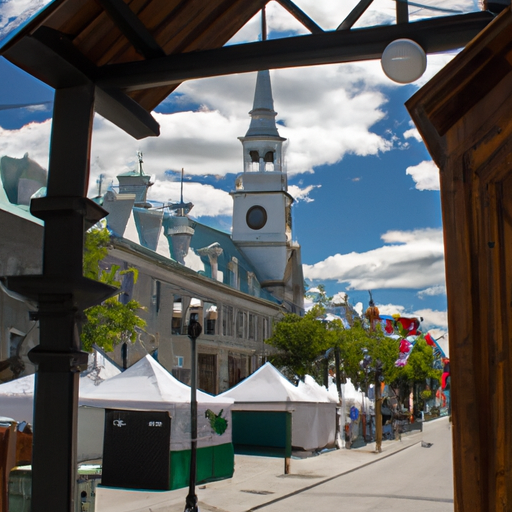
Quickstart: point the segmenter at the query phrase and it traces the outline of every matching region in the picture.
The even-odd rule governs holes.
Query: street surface
[[[447,512],[453,510],[453,493],[451,443],[451,426],[446,417],[424,424],[424,431],[404,434],[401,441],[384,441],[380,455],[374,452],[374,442],[358,449],[348,450],[342,449],[303,459],[291,459],[291,474],[284,475],[284,460],[264,457],[235,456],[235,474],[232,479],[202,485],[196,488],[200,512],[321,512],[340,509],[344,512],[357,512],[411,510],[415,512]],[[145,492],[98,488],[95,512],[183,512],[188,489],[166,492]]]
[[[259,509],[265,512],[289,511],[297,512],[326,511],[330,509],[342,508],[344,512],[357,512],[411,510],[415,512],[436,512],[453,511],[453,488],[451,446],[451,431],[447,421],[432,423],[425,430],[423,447],[421,442],[409,448],[377,462],[329,481],[313,488]],[[433,443],[429,448],[425,447],[425,443]]]

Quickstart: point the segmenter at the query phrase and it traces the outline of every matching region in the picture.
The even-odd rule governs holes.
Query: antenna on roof
[[[181,173],[181,186],[180,203],[170,203],[164,204],[160,207],[155,209],[163,209],[167,208],[171,211],[174,211],[176,216],[180,216],[183,217],[187,215],[193,207],[193,203],[189,202],[184,204],[183,194],[184,172],[184,168],[182,168]]]
[[[141,176],[144,175],[142,164],[143,164],[143,154],[141,151],[137,151],[137,155],[139,167],[139,173]]]
[[[101,196],[102,187],[102,183],[105,176],[104,174],[100,174],[97,180],[96,181],[98,188],[98,196]]]
[[[181,173],[181,194],[180,201],[183,205],[183,191],[184,173],[184,168],[182,168]]]

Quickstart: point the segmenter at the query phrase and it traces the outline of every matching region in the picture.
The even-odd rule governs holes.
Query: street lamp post
[[[372,357],[368,354],[368,350],[365,348],[362,349],[363,355],[363,360],[360,361],[360,367],[363,371],[365,375],[365,391],[363,395],[363,402],[362,413],[363,429],[363,438],[366,443],[367,441],[367,427],[366,423],[367,417],[366,417],[368,412],[365,405],[365,398],[368,394],[368,374],[370,370],[370,365],[372,361]]]
[[[381,361],[377,358],[375,366],[375,412],[376,434],[376,452],[382,452],[382,403],[381,384],[383,381],[383,365]]]
[[[188,327],[188,335],[191,341],[191,402],[190,406],[191,414],[191,454],[190,463],[189,486],[189,492],[186,498],[185,512],[198,512],[197,497],[195,493],[196,475],[197,432],[197,364],[196,341],[202,331],[202,327],[200,323],[194,320],[190,320]]]

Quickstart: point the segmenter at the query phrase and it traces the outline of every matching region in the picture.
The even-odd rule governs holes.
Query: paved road
[[[291,511],[296,512],[324,511],[341,509],[345,512],[357,512],[411,510],[415,512],[442,512],[453,511],[453,490],[450,424],[445,421],[429,424],[423,435],[423,441],[391,456],[336,478],[307,490],[265,506],[254,508],[263,512]],[[429,448],[425,447],[429,443],[433,443]]]
[[[401,441],[384,441],[382,453],[374,453],[374,443],[355,450],[338,450],[305,459],[293,459],[291,463],[291,474],[283,475],[284,465],[283,460],[264,457],[236,456],[235,473],[232,479],[212,483],[197,487],[200,512],[328,512],[332,511],[355,512],[415,510],[413,512],[447,512],[453,510],[451,439],[450,424],[446,418],[424,424],[424,432],[416,432],[403,435]],[[183,512],[187,488],[169,492],[144,492],[105,488],[98,488],[96,499],[96,512]],[[422,447],[422,443],[433,443],[430,448]]]

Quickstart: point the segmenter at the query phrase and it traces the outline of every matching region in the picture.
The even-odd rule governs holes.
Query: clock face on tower
[[[267,212],[262,206],[256,205],[253,206],[247,211],[246,218],[247,225],[254,230],[258,230],[264,227],[267,221]]]

